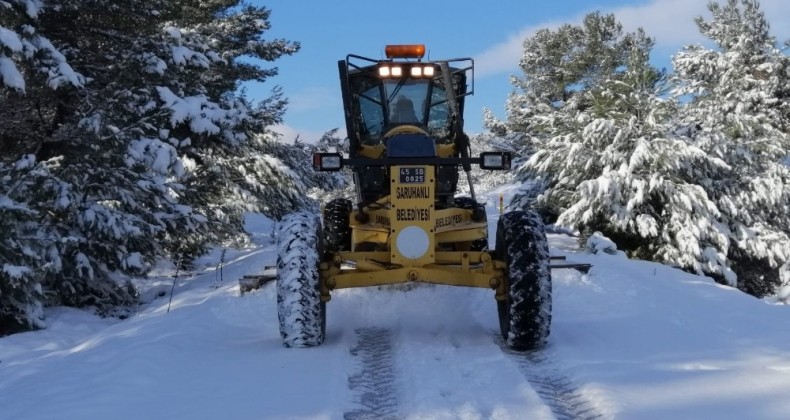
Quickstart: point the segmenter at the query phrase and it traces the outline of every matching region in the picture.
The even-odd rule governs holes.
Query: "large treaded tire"
[[[509,347],[519,350],[532,350],[544,346],[547,342],[550,331],[552,304],[552,290],[549,249],[543,222],[537,213],[529,211],[514,211],[502,215],[498,221],[496,237],[496,254],[498,259],[506,261],[506,279],[508,283],[507,300],[497,302],[501,334]]]
[[[454,197],[454,207],[469,210],[473,210],[477,209],[478,212],[482,212],[482,220],[487,220],[486,210],[484,205],[477,202],[470,197]],[[469,250],[472,251],[484,251],[488,249],[488,238],[486,237],[471,242]]]
[[[331,200],[325,207],[323,213],[323,237],[325,250],[330,252],[345,251],[350,251],[351,247],[351,232],[349,219],[353,206],[351,200],[340,198]]]
[[[277,302],[280,333],[285,347],[307,347],[320,345],[324,341],[326,326],[326,305],[320,298],[319,264],[322,253],[320,236],[321,224],[318,215],[309,213],[294,213],[283,218],[279,225],[277,252]]]

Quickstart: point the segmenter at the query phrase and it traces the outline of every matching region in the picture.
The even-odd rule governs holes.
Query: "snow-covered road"
[[[328,306],[327,340],[320,348],[284,349],[279,338],[274,285],[240,297],[236,280],[243,275],[259,272],[275,258],[265,233],[273,231],[267,220],[256,219],[253,224],[259,246],[228,254],[223,283],[214,289],[216,254],[203,259],[200,273],[180,281],[169,314],[165,297],[141,307],[139,314],[125,321],[100,319],[73,309],[51,310],[47,330],[0,338],[0,419],[340,419],[383,418],[432,419],[517,419],[586,418],[663,419],[669,418],[782,419],[790,417],[790,314],[788,306],[772,305],[706,279],[656,264],[607,255],[591,255],[575,251],[575,241],[567,236],[551,235],[552,253],[595,265],[588,276],[569,269],[554,271],[554,321],[549,347],[537,353],[518,354],[502,349],[492,291],[427,285],[408,288],[349,289],[335,292]]]

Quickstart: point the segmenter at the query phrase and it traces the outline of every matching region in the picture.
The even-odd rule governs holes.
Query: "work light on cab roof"
[[[433,77],[435,73],[435,68],[433,64],[421,64],[419,62],[424,56],[426,47],[422,44],[410,44],[408,45],[387,45],[385,48],[385,53],[388,59],[403,59],[416,58],[418,63],[404,66],[402,63],[396,63],[392,61],[382,63],[377,70],[380,78],[400,78],[406,75],[417,78],[422,77]]]

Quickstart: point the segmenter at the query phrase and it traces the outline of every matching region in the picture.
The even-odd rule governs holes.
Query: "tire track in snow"
[[[591,420],[604,419],[605,417],[599,413],[581,393],[571,380],[558,369],[549,358],[545,351],[536,351],[520,352],[509,348],[501,337],[501,333],[495,332],[494,339],[504,353],[517,363],[518,369],[531,385],[536,392],[550,409],[558,420]]]
[[[389,331],[381,328],[361,328],[356,330],[358,340],[357,345],[350,350],[351,354],[357,358],[359,367],[359,372],[349,376],[348,383],[350,389],[356,394],[355,404],[359,407],[343,414],[345,420],[390,419],[396,419],[398,405],[395,382],[395,374],[392,355],[392,345]]]

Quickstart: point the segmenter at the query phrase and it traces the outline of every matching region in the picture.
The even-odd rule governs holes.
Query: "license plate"
[[[401,184],[420,183],[425,183],[425,167],[401,167],[399,170],[399,178]]]

